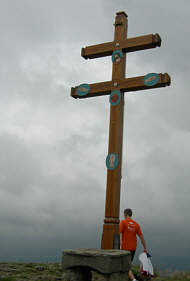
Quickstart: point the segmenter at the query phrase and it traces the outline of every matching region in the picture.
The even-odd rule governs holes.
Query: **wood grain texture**
[[[114,82],[118,83],[117,89],[118,89],[123,92],[129,92],[143,90],[147,90],[155,88],[165,87],[170,85],[171,81],[169,74],[165,73],[164,74],[160,73],[158,73],[159,79],[158,83],[156,85],[152,86],[146,86],[144,83],[144,77],[146,76],[141,76],[129,78],[121,79],[114,79],[113,81],[109,81],[91,84],[89,84],[90,86],[90,90],[87,96],[79,96],[76,94],[76,90],[77,86],[75,88],[71,88],[71,96],[74,98],[86,98],[100,96],[105,95],[109,95],[114,88],[115,90]]]
[[[113,249],[114,247],[114,237],[116,234],[119,235],[119,231],[118,224],[114,224],[114,223],[112,224],[103,224],[103,228],[101,244],[101,249]]]
[[[109,42],[101,44],[89,46],[81,49],[81,56],[86,59],[90,59],[108,56],[111,56],[114,50],[120,49],[125,53],[126,53],[143,50],[158,47],[162,46],[161,45],[161,37],[157,34],[148,34],[150,35],[146,35],[127,39],[125,39],[127,38],[114,40],[113,42]],[[116,45],[116,43],[119,43],[119,46]]]
[[[119,224],[120,202],[121,173],[122,161],[123,132],[124,101],[124,93],[121,93],[121,99],[120,103],[116,106],[110,105],[110,114],[109,135],[109,139],[108,154],[112,153],[116,153],[118,156],[118,163],[117,167],[113,170],[107,169],[107,177],[105,211],[105,218],[103,228],[102,240],[101,249],[113,249],[114,245],[114,238],[119,232]],[[127,37],[127,33],[128,23],[126,15],[124,13],[120,13],[116,15],[115,23],[119,22],[120,24],[115,26],[115,31],[114,38],[115,42],[119,42],[123,40]],[[125,78],[126,59],[126,55],[125,53],[120,62],[116,64],[112,63],[112,81],[120,80]],[[115,223],[112,219],[115,218]],[[112,218],[110,221],[109,218]],[[119,88],[115,87],[117,89]]]

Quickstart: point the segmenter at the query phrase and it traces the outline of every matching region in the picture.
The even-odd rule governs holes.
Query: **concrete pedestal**
[[[87,249],[77,249],[73,250],[63,250],[62,257],[62,267],[64,271],[63,281],[91,281],[95,280],[100,281],[126,281],[128,278],[128,272],[130,268],[131,264],[131,257],[130,252],[121,250],[109,250]]]

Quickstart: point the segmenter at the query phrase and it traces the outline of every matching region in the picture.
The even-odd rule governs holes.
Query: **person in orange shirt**
[[[144,248],[144,252],[146,252],[147,254],[146,244],[145,240],[141,231],[141,229],[138,223],[131,219],[132,215],[132,210],[128,208],[124,210],[124,214],[125,220],[122,220],[120,223],[119,230],[122,237],[121,241],[122,241],[121,245],[121,249],[124,250],[130,251],[131,255],[131,262],[132,262],[136,251],[137,245],[137,240],[136,235],[138,235]],[[137,281],[134,277],[134,276],[131,270],[129,270],[129,278],[133,281]]]

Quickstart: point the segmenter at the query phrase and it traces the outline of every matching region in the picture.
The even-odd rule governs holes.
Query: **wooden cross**
[[[123,124],[124,104],[124,92],[143,90],[168,86],[170,85],[170,76],[166,73],[164,74],[150,73],[144,76],[129,78],[125,79],[126,57],[126,53],[141,50],[153,48],[161,46],[161,37],[157,34],[153,34],[127,39],[128,22],[126,12],[116,12],[114,41],[82,48],[81,55],[86,59],[92,59],[107,56],[112,56],[113,67],[112,68],[112,81],[90,84],[82,84],[71,89],[71,96],[74,98],[85,98],[106,95],[110,95],[110,114],[109,137],[109,142],[108,155],[106,159],[107,171],[106,204],[105,202],[105,215],[101,245],[101,249],[107,249],[120,248],[119,241],[119,224],[120,202],[121,171],[122,163]]]

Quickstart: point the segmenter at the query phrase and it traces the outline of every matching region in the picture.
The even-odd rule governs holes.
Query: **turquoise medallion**
[[[147,74],[144,78],[144,84],[147,86],[153,86],[157,84],[159,80],[159,75],[156,73],[151,73]]]
[[[78,96],[84,96],[88,94],[90,90],[90,88],[89,84],[82,84],[78,86],[76,90],[76,92]]]
[[[115,106],[119,104],[121,100],[121,94],[119,90],[113,90],[110,95],[110,100],[109,98],[111,105]]]
[[[115,50],[112,54],[112,62],[115,63],[119,63],[123,57],[123,54],[121,50]]]
[[[110,155],[109,153],[106,159],[106,165],[108,170],[113,170],[117,167],[118,163],[118,155],[114,153],[110,153]]]

